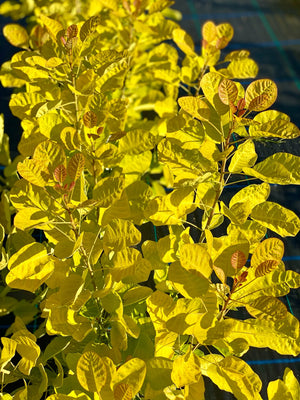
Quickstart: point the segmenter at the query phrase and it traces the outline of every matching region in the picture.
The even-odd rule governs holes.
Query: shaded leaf
[[[78,380],[81,385],[85,390],[99,394],[101,389],[104,385],[106,380],[106,367],[103,361],[100,356],[96,353],[92,351],[87,351],[82,354],[79,359],[77,365],[76,369],[76,373]]]

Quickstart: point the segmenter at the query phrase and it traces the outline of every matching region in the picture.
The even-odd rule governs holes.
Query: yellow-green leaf
[[[248,58],[242,58],[244,59],[235,60],[231,61],[226,71],[228,74],[228,78],[231,79],[238,79],[255,78],[258,72],[258,67],[257,63],[253,60]]]
[[[188,271],[198,274],[202,275],[206,278],[209,278],[213,270],[212,267],[213,263],[209,254],[205,248],[198,244],[184,244],[180,250],[180,262],[183,267]]]
[[[112,205],[116,200],[120,199],[125,185],[124,176],[122,175],[117,177],[107,177],[102,179],[94,186],[93,191],[93,198],[98,201],[99,206],[104,207],[108,207]]]
[[[210,109],[206,103],[200,97],[186,96],[185,97],[181,97],[178,99],[178,103],[182,109],[195,118],[206,121],[209,120],[210,114]]]
[[[201,360],[202,367],[202,373],[210,378],[220,389],[233,393],[236,399],[241,400],[256,399],[262,387],[262,383],[259,377],[245,361],[233,356],[229,356],[225,358],[219,355],[213,354],[208,356],[204,356]]]
[[[238,148],[231,159],[230,164],[228,168],[229,172],[233,173],[237,173],[242,171],[244,167],[252,167],[255,163],[257,159],[257,155],[255,150],[255,146],[252,140],[246,140],[244,143],[240,144]]]
[[[191,271],[192,270],[188,271],[181,266],[179,262],[173,262],[169,268],[168,279],[177,290],[185,297],[190,298],[199,297],[206,293],[209,287],[209,280],[195,272]]]
[[[248,86],[246,90],[245,95],[246,108],[252,111],[263,111],[270,107],[276,100],[277,96],[277,87],[274,81],[267,79],[260,79],[253,82]]]
[[[300,157],[287,153],[276,153],[257,164],[253,168],[243,167],[244,172],[248,175],[253,176],[265,182],[279,184],[283,185],[294,184],[300,184]]]
[[[18,364],[18,369],[26,375],[29,375],[31,370],[36,364],[36,362],[40,354],[40,348],[31,337],[23,335],[21,331],[16,333],[12,336],[12,340],[16,341],[17,345],[16,350],[22,358],[21,359]]]
[[[43,282],[45,282],[52,273],[54,269],[54,263],[43,244],[34,242],[23,247],[16,253],[11,256],[8,265],[9,272],[6,278],[7,285],[13,288],[35,292],[36,289],[40,287]]]
[[[27,33],[26,29],[18,24],[8,24],[4,26],[3,30],[3,34],[6,39],[14,46],[19,47],[26,49],[30,48],[29,47],[29,37]]]
[[[276,203],[268,201],[261,203],[254,207],[251,213],[251,218],[258,222],[269,229],[277,233],[282,237],[289,236],[296,236],[300,229],[300,220],[298,216],[292,211]]]
[[[104,248],[110,249],[115,251],[119,251],[127,246],[131,246],[136,245],[140,242],[141,238],[141,234],[139,230],[135,227],[133,223],[127,220],[113,219],[105,228],[105,234],[103,238],[103,242]]]
[[[231,208],[236,204],[245,202],[251,205],[251,208],[253,208],[258,204],[263,202],[266,201],[270,193],[270,187],[267,183],[263,183],[261,184],[255,184],[249,185],[237,192],[231,199],[229,204],[229,208]]]
[[[74,181],[78,180],[82,173],[84,169],[85,161],[85,159],[82,153],[77,153],[73,155],[69,161],[67,167],[67,172],[70,178]]]
[[[59,32],[61,32],[63,37],[63,33],[64,29],[62,25],[59,21],[48,17],[48,16],[41,14],[40,13],[39,17],[41,21],[46,28],[49,34],[54,41],[57,42],[57,36]]]
[[[249,126],[249,135],[255,137],[266,137],[270,136],[273,137],[277,137],[287,139],[293,139],[299,137],[300,131],[298,127],[291,122],[289,116],[285,114],[278,111],[272,110],[266,110],[256,115],[253,119],[256,123]]]
[[[201,362],[199,357],[193,352],[190,349],[187,353],[178,357],[174,360],[173,365],[171,376],[172,380],[178,388],[198,382],[200,378],[201,374]]]
[[[104,385],[106,380],[106,367],[103,361],[100,356],[96,353],[92,351],[85,351],[81,356],[78,361],[76,369],[76,373],[78,380],[81,385],[85,390],[99,394],[101,389]]]
[[[287,309],[285,305],[279,300],[271,296],[262,296],[246,304],[246,308],[250,315],[256,318],[267,319],[274,319],[272,320],[284,318],[287,316]]]
[[[190,35],[189,35],[182,29],[178,28],[173,30],[172,35],[173,33],[173,39],[174,41],[177,45],[186,55],[190,55],[191,56],[196,55],[194,51],[194,43]]]
[[[132,391],[133,398],[139,391],[143,385],[146,374],[146,365],[144,361],[138,358],[132,358],[120,366],[116,373],[112,383],[115,389],[119,385],[123,383],[127,384],[131,387]]]

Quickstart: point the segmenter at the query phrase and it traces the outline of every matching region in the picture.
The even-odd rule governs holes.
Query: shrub
[[[17,19],[29,15],[28,30],[15,23],[4,27],[4,34],[10,43],[22,49],[1,67],[2,86],[16,88],[9,103],[12,113],[20,119],[23,132],[18,148],[20,155],[10,162],[7,135],[1,132],[1,161],[5,166],[0,208],[2,253],[1,315],[13,313],[16,317],[3,339],[0,363],[2,384],[1,399],[86,399],[121,400],[204,399],[204,376],[208,377],[222,390],[229,391],[238,399],[260,399],[261,379],[241,357],[252,347],[267,347],[281,354],[297,356],[300,348],[299,322],[278,298],[300,286],[299,274],[286,270],[283,262],[284,246],[280,237],[294,236],[300,231],[300,219],[291,210],[268,200],[271,184],[300,184],[299,157],[285,153],[276,153],[258,163],[255,142],[267,138],[291,139],[299,136],[299,131],[286,114],[270,109],[277,97],[277,85],[270,79],[255,80],[245,88],[238,80],[256,77],[258,67],[246,50],[233,51],[221,59],[221,51],[232,40],[233,30],[230,24],[207,22],[202,27],[203,41],[200,55],[196,52],[192,39],[177,23],[178,12],[167,8],[172,2],[165,0],[100,1],[70,2],[24,1],[17,5],[4,1],[0,11]],[[299,387],[293,372],[287,368],[282,379],[268,385],[269,400],[284,392],[296,400]],[[241,181],[249,182],[225,204],[223,194],[225,187]],[[33,334],[27,327],[33,320],[35,325]],[[224,234],[217,236],[215,228],[220,226]],[[267,230],[278,235],[266,238]]]

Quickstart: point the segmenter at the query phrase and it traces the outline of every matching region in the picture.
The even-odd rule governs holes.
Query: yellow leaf
[[[46,28],[52,39],[56,42],[57,42],[59,38],[57,37],[60,32],[63,37],[64,29],[62,25],[59,21],[52,19],[46,16],[47,15],[40,14],[39,17],[42,23]]]
[[[25,28],[17,24],[7,24],[9,25],[5,25],[3,29],[3,33],[4,37],[8,40],[11,45],[22,48],[27,49],[29,48],[29,37]]]
[[[208,21],[204,23],[202,27],[202,35],[203,39],[209,43],[213,41],[215,38],[217,34],[217,31],[216,26],[212,21]]]
[[[34,292],[41,284],[45,282],[52,273],[54,269],[54,263],[52,259],[48,254],[47,249],[40,243],[34,242],[23,247],[16,253],[11,256],[8,265],[9,272],[6,278],[7,285],[13,288]]]
[[[117,400],[131,400],[133,399],[132,386],[126,383],[119,383],[121,384],[117,384],[114,389],[114,399]]]
[[[101,357],[96,353],[92,351],[88,351],[83,353],[79,359],[77,364],[76,373],[78,380],[81,385],[85,390],[99,394],[101,389],[104,385],[106,380],[106,367]]]
[[[206,121],[209,120],[210,114],[210,109],[208,105],[200,97],[186,96],[185,97],[181,97],[177,100],[181,108],[189,114],[195,118]]]
[[[261,79],[253,82],[248,86],[246,90],[245,95],[246,108],[252,111],[262,111],[268,108],[276,101],[277,95],[277,88],[276,83],[269,79]]]
[[[194,51],[194,43],[190,35],[189,35],[182,29],[178,28],[173,30],[172,35],[173,33],[173,39],[174,41],[181,50],[187,55],[192,55],[190,56],[196,55]]]
[[[105,228],[105,234],[103,238],[103,242],[104,248],[111,249],[115,251],[119,251],[127,246],[131,246],[136,245],[140,242],[141,238],[141,234],[139,230],[135,227],[133,223],[129,221],[118,219],[113,219]]]
[[[138,358],[132,358],[120,366],[116,373],[112,383],[115,389],[118,385],[123,384],[127,384],[131,387],[132,391],[133,398],[139,391],[143,385],[146,374],[146,365],[144,361]]]
[[[248,175],[253,176],[265,182],[278,184],[282,185],[295,184],[300,184],[300,157],[287,153],[276,153],[257,164],[252,168],[244,167],[244,172]]]
[[[227,68],[228,78],[236,79],[255,78],[258,72],[258,67],[257,63],[253,60],[248,58],[243,58],[245,59],[235,60],[231,61],[228,67]]]
[[[0,360],[0,371],[5,373],[5,367],[14,356],[16,351],[17,345],[16,341],[13,340],[9,338],[3,337],[2,336],[1,340],[3,347],[1,351]]]
[[[102,179],[94,186],[93,191],[93,198],[97,200],[100,207],[108,207],[112,205],[115,201],[120,199],[124,188],[125,184],[124,176],[122,175],[117,177],[107,177]]]
[[[233,208],[236,204],[245,202],[251,205],[251,208],[253,208],[258,204],[263,202],[266,201],[270,193],[270,187],[267,183],[264,183],[260,184],[255,184],[249,185],[237,192],[231,199],[229,204],[229,208]]]
[[[67,166],[67,170],[68,174],[73,181],[74,181],[78,180],[82,173],[84,169],[85,161],[83,154],[78,152],[73,155],[69,161]]]
[[[23,336],[21,333],[17,332],[12,336],[12,340],[15,340],[17,344],[16,350],[22,358],[21,359],[18,364],[18,369],[26,375],[29,375],[31,370],[36,364],[36,362],[40,354],[40,348],[31,337],[27,336]]]
[[[35,185],[40,187],[44,187],[48,185],[52,185],[54,183],[51,179],[47,167],[47,163],[42,160],[27,159],[26,158],[23,162],[19,162],[17,166],[17,170],[22,177],[31,183]]]
[[[292,370],[288,368],[286,368],[284,372],[283,380],[289,391],[291,392],[293,400],[297,400],[298,397],[299,399],[300,393],[300,384],[297,380]]]
[[[171,376],[172,380],[178,388],[198,382],[200,378],[201,374],[201,362],[199,357],[193,352],[190,350],[185,354],[174,359],[173,366]]]
[[[188,271],[181,266],[179,262],[173,262],[169,268],[168,279],[177,290],[185,297],[190,298],[199,297],[206,293],[209,287],[209,280],[204,277],[204,276],[194,272],[192,270]]]
[[[284,237],[289,236],[296,236],[300,229],[300,220],[298,216],[292,211],[276,203],[267,201],[262,203],[261,203],[254,207],[251,213],[251,218],[258,222],[262,225]]]
[[[209,254],[205,248],[198,244],[184,244],[180,250],[180,262],[183,267],[187,270],[197,274],[202,275],[206,278],[209,278],[213,270],[212,268],[213,264],[211,258]]]
[[[249,128],[249,135],[255,137],[266,137],[270,136],[273,137],[277,137],[287,139],[293,139],[299,137],[300,131],[297,126],[290,122],[290,118],[286,114],[273,110],[268,110],[260,113],[256,115],[252,120],[258,123],[252,124]]]
[[[274,260],[278,261],[278,264],[280,262],[284,254],[284,244],[280,239],[276,238],[268,238],[261,242],[256,248],[252,256],[251,261],[251,267],[255,268],[261,264],[263,262],[267,260]]]
[[[273,297],[269,296],[262,296],[246,304],[246,308],[250,315],[256,318],[267,319],[274,319],[272,320],[278,319],[285,318],[287,314],[287,309],[285,305],[279,300]]]
[[[244,167],[252,167],[255,163],[257,159],[257,155],[256,153],[254,144],[252,140],[246,140],[244,143],[240,144],[238,148],[231,159],[228,169],[230,173],[237,173],[242,171]]]

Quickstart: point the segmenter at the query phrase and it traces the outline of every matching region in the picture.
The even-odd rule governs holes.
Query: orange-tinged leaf
[[[133,393],[131,385],[126,383],[121,383],[117,385],[116,386],[114,389],[114,400],[132,400],[133,398]]]
[[[280,261],[278,260],[265,260],[256,267],[255,272],[255,278],[263,276],[272,271],[277,267]]]
[[[245,264],[247,260],[245,255],[242,251],[238,250],[232,254],[231,260],[231,264],[234,269],[238,269],[243,267]]]
[[[70,39],[76,37],[78,33],[78,28],[76,24],[72,24],[72,25],[68,27],[66,32],[68,39]]]
[[[221,100],[224,104],[228,105],[235,102],[236,99],[238,94],[238,89],[235,83],[229,79],[225,79],[220,83],[218,91]]]
[[[276,83],[269,79],[260,79],[253,82],[248,86],[246,90],[245,95],[246,108],[252,111],[263,111],[270,107],[276,100],[277,96],[277,88]]]
[[[68,163],[67,170],[68,174],[73,181],[75,181],[80,177],[82,172],[83,172],[85,163],[85,159],[82,153],[76,153],[76,154],[72,156]]]
[[[83,117],[83,121],[84,125],[88,128],[92,128],[97,125],[97,116],[93,111],[89,111],[85,113]]]
[[[67,176],[67,172],[66,167],[62,164],[58,166],[57,166],[54,171],[54,177],[57,182],[62,183],[63,183]]]

